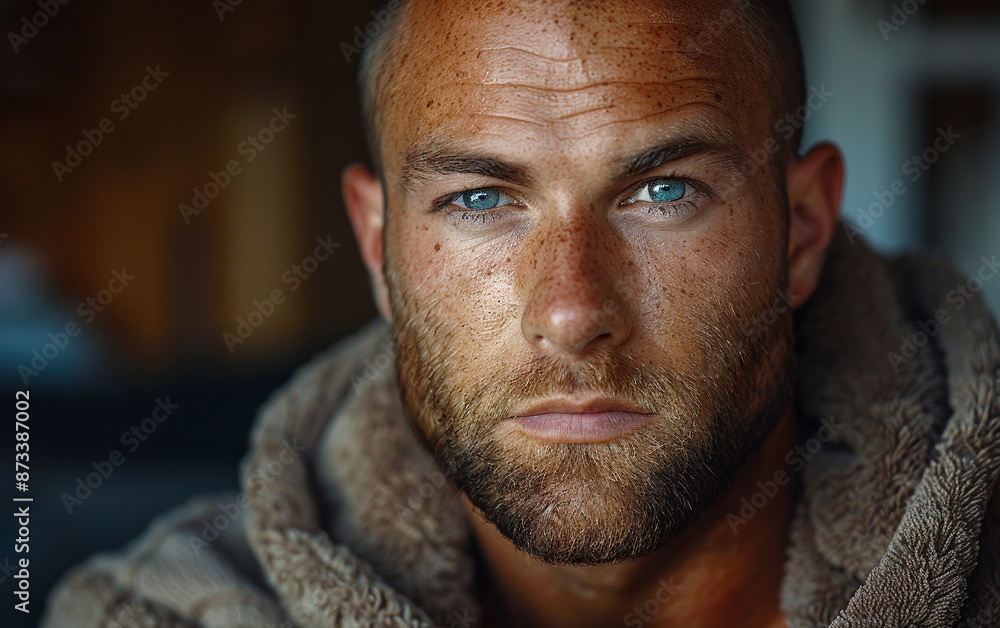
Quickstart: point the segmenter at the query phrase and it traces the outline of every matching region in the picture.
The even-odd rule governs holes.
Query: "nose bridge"
[[[621,342],[629,329],[614,288],[616,270],[614,232],[590,212],[581,210],[551,215],[543,233],[539,235],[533,274],[534,282],[531,287],[521,326],[527,341],[537,345],[544,345],[561,352],[572,354],[582,353],[594,344]]]
[[[550,298],[561,298],[572,297],[580,299],[588,295],[595,297],[605,289],[604,283],[612,261],[608,254],[611,234],[600,226],[594,218],[575,214],[571,216],[561,215],[555,218],[542,248],[542,255],[544,262],[540,278],[546,284],[544,288],[550,292]]]

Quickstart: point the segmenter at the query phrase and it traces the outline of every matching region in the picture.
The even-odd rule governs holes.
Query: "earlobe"
[[[370,276],[377,307],[384,318],[391,321],[391,311],[383,271],[384,256],[383,245],[384,215],[384,199],[381,180],[362,165],[352,164],[346,168],[342,176],[342,187],[345,204],[362,258]]]
[[[815,290],[828,246],[837,224],[844,176],[844,163],[839,149],[832,144],[824,142],[813,147],[802,157],[793,159],[788,166],[786,180],[790,214],[789,221],[789,248],[788,252],[789,284],[793,309],[801,306]]]

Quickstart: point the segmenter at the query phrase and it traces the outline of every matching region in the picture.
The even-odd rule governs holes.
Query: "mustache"
[[[629,405],[653,410],[662,406],[664,398],[675,398],[693,393],[680,375],[666,367],[654,367],[613,351],[602,351],[582,359],[568,361],[544,355],[534,355],[523,361],[499,365],[491,374],[479,379],[465,398],[464,413],[470,420],[487,421],[491,424],[513,416],[514,409],[527,401],[537,399],[580,396],[598,396],[611,398]]]

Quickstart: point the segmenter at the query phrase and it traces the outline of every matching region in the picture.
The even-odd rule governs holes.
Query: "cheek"
[[[780,230],[768,223],[751,217],[765,215],[761,205],[746,205],[734,209],[733,215],[749,217],[744,220],[730,219],[728,209],[724,214],[727,218],[698,233],[669,241],[653,242],[638,250],[629,266],[641,269],[628,284],[632,292],[627,298],[634,310],[634,328],[637,334],[648,335],[648,345],[662,350],[662,358],[677,368],[704,370],[710,366],[706,361],[728,340],[732,340],[765,297],[779,288],[774,283],[780,272],[783,252]]]
[[[399,314],[425,321],[423,327],[431,342],[448,344],[440,348],[460,353],[463,363],[462,370],[476,371],[478,362],[489,364],[509,350],[515,331],[519,332],[518,320],[520,309],[515,286],[517,252],[512,247],[494,243],[474,244],[436,225],[432,219],[425,221],[402,221],[387,234],[387,247],[391,247],[390,264],[396,279],[394,301],[405,301],[409,310]],[[398,304],[393,303],[395,317]]]

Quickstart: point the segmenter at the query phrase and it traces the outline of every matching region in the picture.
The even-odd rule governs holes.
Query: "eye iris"
[[[665,181],[649,184],[648,189],[649,195],[653,202],[670,202],[678,200],[684,196],[685,184],[679,181]]]
[[[494,189],[484,189],[465,192],[461,195],[463,203],[467,208],[476,210],[491,209],[496,207],[499,200],[499,192]]]

